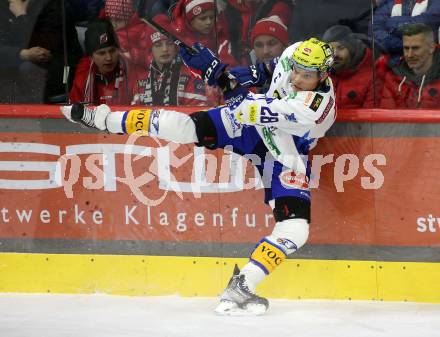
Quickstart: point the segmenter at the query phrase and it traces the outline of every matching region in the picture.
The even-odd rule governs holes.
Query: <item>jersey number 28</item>
[[[263,123],[273,123],[278,122],[278,114],[279,113],[273,112],[267,107],[262,107],[261,110],[260,122]]]

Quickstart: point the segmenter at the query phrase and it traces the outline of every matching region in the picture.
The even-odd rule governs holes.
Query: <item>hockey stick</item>
[[[198,51],[192,47],[187,45],[186,43],[181,40],[172,33],[152,20],[145,17],[140,17],[141,21],[142,21],[158,31],[172,40],[177,46],[182,47],[190,53],[194,55],[198,53]]]

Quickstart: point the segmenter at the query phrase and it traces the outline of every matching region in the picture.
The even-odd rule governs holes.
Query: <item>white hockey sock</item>
[[[247,284],[252,292],[255,292],[257,285],[264,279],[266,275],[262,269],[251,262],[248,262],[241,270],[240,274],[244,274]]]
[[[106,124],[107,130],[111,133],[123,133],[122,124],[122,122],[123,116],[125,112],[121,111],[110,112],[106,119]]]
[[[170,141],[181,144],[186,144],[198,142],[198,139],[196,133],[195,125],[193,121],[190,116],[183,113],[170,110],[161,109],[159,117],[157,134],[155,136],[154,132],[152,135],[165,140]]]
[[[160,109],[157,120],[147,122],[148,125],[144,126],[144,131],[148,131],[151,136],[154,136],[164,140],[170,141],[182,144],[186,144],[198,142],[197,136],[194,123],[190,116],[176,111]],[[128,112],[122,111],[116,111],[110,113],[107,117],[106,122],[107,130],[111,133],[124,133],[123,127],[122,122],[123,124],[124,115]]]

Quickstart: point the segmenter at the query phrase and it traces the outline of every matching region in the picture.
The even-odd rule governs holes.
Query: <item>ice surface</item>
[[[310,301],[270,300],[271,307],[266,315],[255,317],[227,317],[217,316],[212,312],[218,301],[214,298],[150,297],[125,297],[101,295],[74,295],[0,294],[0,337],[116,337],[197,337],[252,337],[267,336],[348,337],[378,336],[401,337],[407,336],[440,337],[440,305],[434,304],[350,301]]]

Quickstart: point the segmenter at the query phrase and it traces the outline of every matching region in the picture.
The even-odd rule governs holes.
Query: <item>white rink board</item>
[[[103,295],[50,295],[28,294],[0,294],[0,337],[7,337],[187,337],[205,336],[210,337],[262,337],[272,336],[343,337],[383,336],[396,337],[413,336],[434,337],[440,336],[440,304],[352,301],[311,301],[271,300],[271,309],[265,316],[255,317],[217,317],[212,311],[217,303],[215,298],[150,297],[123,297]]]

